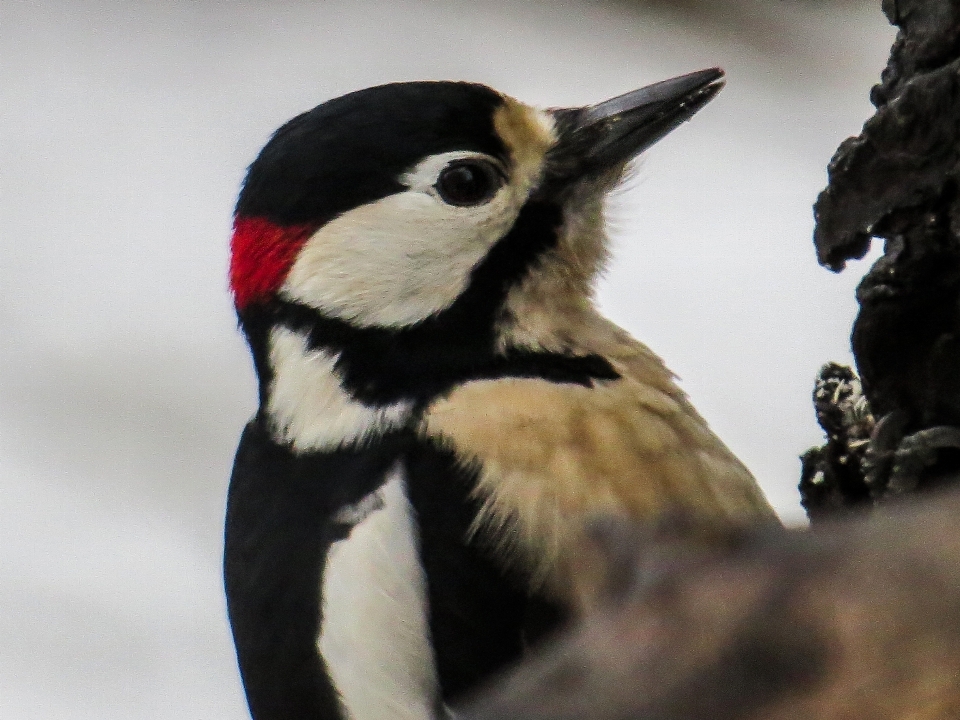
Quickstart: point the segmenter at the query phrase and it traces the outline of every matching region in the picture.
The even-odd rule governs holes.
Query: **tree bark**
[[[866,403],[860,402],[859,412],[850,412],[860,390],[840,366],[828,365],[821,372],[814,398],[818,418],[827,435],[827,444],[805,454],[800,494],[813,522],[828,514],[911,492],[953,484],[960,475],[960,292],[960,5],[956,0],[883,0],[883,11],[900,29],[880,84],[870,94],[878,112],[865,123],[861,135],[843,142],[829,165],[829,185],[815,203],[815,245],[820,263],[838,272],[848,259],[864,256],[873,237],[885,240],[885,253],[864,277],[857,290],[860,311],[853,328],[852,345]]]

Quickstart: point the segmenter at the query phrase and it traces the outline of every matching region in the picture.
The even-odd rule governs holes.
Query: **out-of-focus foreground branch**
[[[814,395],[815,410],[828,441],[803,455],[801,495],[814,529],[733,537],[705,545],[674,527],[669,536],[616,525],[601,530],[597,546],[610,580],[610,592],[593,614],[462,712],[470,720],[642,719],[647,720],[960,719],[960,491],[953,490],[960,472],[960,0],[883,0],[883,12],[900,30],[880,84],[871,93],[877,110],[858,137],[843,142],[829,166],[830,184],[817,201],[815,241],[819,262],[838,272],[849,258],[862,257],[874,237],[885,239],[885,251],[857,288],[860,312],[851,335],[858,372],[832,363],[822,368]]]
[[[698,549],[678,539],[654,542],[621,527],[604,540],[609,556],[620,559],[611,570],[626,586],[582,625],[514,673],[457,720],[750,720],[953,719],[960,717],[960,531],[960,495],[866,521],[836,523],[812,532],[787,532],[752,538],[731,538],[725,548]]]

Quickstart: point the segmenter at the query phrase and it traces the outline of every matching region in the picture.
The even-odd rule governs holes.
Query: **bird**
[[[249,345],[258,381],[259,408],[242,433],[228,490],[224,544],[224,578],[229,620],[250,712],[254,720],[414,720],[445,717],[454,701],[488,681],[581,607],[585,522],[604,515],[652,522],[675,513],[740,528],[775,523],[777,518],[750,472],[709,428],[658,355],[598,313],[593,288],[610,252],[603,205],[635,157],[694,115],[724,87],[724,71],[710,68],[650,85],[594,105],[541,110],[480,84],[457,81],[402,82],[366,88],[329,100],[281,125],[249,167],[237,199],[231,243],[230,284],[240,327]]]

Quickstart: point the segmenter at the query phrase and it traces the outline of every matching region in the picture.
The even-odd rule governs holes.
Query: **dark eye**
[[[481,204],[491,199],[501,185],[501,178],[496,169],[488,162],[477,160],[454,161],[440,172],[435,187],[442,200],[448,204],[456,206],[471,206]]]

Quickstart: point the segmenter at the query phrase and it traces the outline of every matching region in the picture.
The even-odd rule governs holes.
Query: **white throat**
[[[326,451],[370,438],[374,434],[402,427],[410,417],[413,402],[400,402],[380,407],[367,405],[355,400],[343,386],[335,368],[337,356],[326,351],[310,349],[305,335],[283,327],[273,327],[268,337],[269,349],[268,355],[273,374],[266,408],[270,421],[270,429],[276,441],[292,446],[295,452]]]

